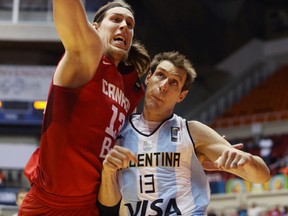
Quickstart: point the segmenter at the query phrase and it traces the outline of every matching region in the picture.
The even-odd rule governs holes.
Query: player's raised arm
[[[103,52],[102,49],[102,43],[96,30],[88,20],[81,0],[53,0],[53,16],[57,32],[65,48],[65,53],[57,68],[54,79],[54,84],[67,87],[77,87],[81,86],[90,80],[93,76],[97,68]]]

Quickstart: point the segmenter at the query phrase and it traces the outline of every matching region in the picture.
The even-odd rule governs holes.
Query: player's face
[[[104,49],[104,53],[110,57],[115,61],[122,61],[126,59],[133,39],[135,22],[133,14],[129,10],[125,8],[120,7],[116,7],[108,10],[98,29],[99,34],[102,40],[103,45]]]
[[[153,74],[148,74],[146,80],[147,87],[145,95],[145,106],[150,109],[154,112],[161,112],[167,115],[172,115],[175,105],[180,102],[184,99],[188,92],[187,90],[181,92],[183,86],[186,78],[186,73],[181,69],[174,66],[171,62],[167,61],[162,61],[157,67]]]

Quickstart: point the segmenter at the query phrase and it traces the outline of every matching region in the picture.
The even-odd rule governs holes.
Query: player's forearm
[[[119,191],[118,189],[118,185],[116,179],[116,173],[115,173],[111,176],[104,174],[103,170],[102,172],[102,178],[99,192],[97,205],[99,210],[100,215],[118,216],[119,215],[120,205],[121,196]]]
[[[99,191],[98,199],[101,204],[105,206],[111,207],[117,205],[121,199],[121,195],[117,180],[116,172],[113,173],[109,172],[109,173],[104,171],[106,170],[103,170],[102,173],[101,183]]]
[[[53,0],[53,17],[55,26],[58,34],[66,50],[74,49],[76,48],[80,49],[83,42],[83,37],[86,33],[86,29],[91,27],[88,22],[84,7],[81,0]],[[77,34],[74,33],[77,32]]]
[[[229,172],[230,172],[248,181],[255,183],[263,183],[267,182],[270,178],[270,171],[263,160],[259,157],[254,155],[250,155],[250,159],[243,164],[242,165],[238,163],[239,164],[235,167],[227,168],[223,170]]]
[[[270,178],[270,171],[266,164],[265,163],[260,157],[256,156],[252,156],[253,158],[252,162],[249,165],[245,171],[246,175],[245,179],[246,179],[249,181],[256,183],[263,183],[267,182]]]

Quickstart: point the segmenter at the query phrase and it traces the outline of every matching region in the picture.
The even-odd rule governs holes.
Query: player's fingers
[[[238,165],[239,166],[243,166],[247,163],[249,162],[249,158],[245,158],[243,157],[239,160]]]
[[[103,162],[103,169],[110,172],[115,172],[119,169],[120,165],[119,161],[117,162],[118,161],[114,159],[116,158],[108,157],[110,156],[106,157],[104,161]]]
[[[225,156],[221,155],[214,163],[216,167],[219,167],[217,168],[222,169],[224,167],[225,163]]]
[[[103,163],[103,166],[109,166],[111,168],[117,167],[115,168],[119,169],[125,167],[127,167],[127,165],[129,161],[129,157],[124,153],[121,151],[118,150],[121,148],[117,147],[114,147],[114,148],[110,150],[108,154],[107,154],[105,159]]]
[[[237,170],[238,165],[238,161],[234,160],[233,160],[230,165],[230,168],[236,168]]]
[[[244,152],[239,151],[236,153],[236,157],[235,155],[234,159],[231,164],[231,167],[235,168],[243,166],[251,160],[251,154]]]
[[[233,151],[229,151],[227,160],[225,166],[227,168],[237,168],[237,166],[239,159],[239,155],[238,157],[237,152]]]
[[[231,154],[230,156],[229,151],[225,150],[222,154],[221,156],[222,158],[222,167],[227,168],[225,169],[229,168],[229,167],[232,162],[233,158],[231,158]]]
[[[106,160],[110,163],[117,167],[117,169],[125,168],[129,166],[129,162],[132,160],[133,161],[137,162],[137,160],[134,154],[129,150],[123,147],[119,146],[114,146],[114,148],[110,150],[107,156],[106,155]]]
[[[242,143],[239,143],[231,145],[236,149],[240,149],[244,148],[244,144]]]
[[[118,146],[113,147],[123,156],[123,160],[132,161],[135,163],[137,163],[137,158],[133,152],[128,149],[124,147]]]
[[[110,167],[113,168],[117,167],[115,168],[119,169],[122,168],[122,163],[123,163],[122,159],[119,154],[115,153],[107,155],[105,160],[103,163],[103,166],[105,161],[105,166],[106,165]]]
[[[232,152],[228,150],[225,150],[222,154],[215,162],[216,166],[223,169],[228,169],[235,168],[236,164],[237,166],[237,161],[236,156],[237,156],[235,152]]]
[[[225,165],[227,162],[228,156],[229,156],[227,151],[225,150],[226,151],[222,152],[221,156],[215,161],[215,165],[219,167],[220,168],[226,167],[225,166]]]

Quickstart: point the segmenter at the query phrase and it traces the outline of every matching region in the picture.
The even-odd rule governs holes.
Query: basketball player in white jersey
[[[107,156],[103,163],[102,180],[99,196],[99,201],[108,208],[116,205],[120,206],[120,215],[185,215],[202,216],[207,214],[207,209],[210,199],[209,185],[203,167],[204,161],[210,160],[214,165],[207,168],[214,168],[232,173],[246,180],[257,183],[263,183],[269,180],[270,173],[268,168],[260,157],[252,155],[235,148],[225,139],[209,127],[197,121],[188,121],[173,113],[175,105],[183,100],[187,94],[190,84],[196,78],[196,73],[191,64],[183,55],[177,52],[165,52],[155,56],[151,65],[151,69],[146,78],[145,82],[147,86],[142,114],[133,114],[120,134],[119,139],[119,145],[114,147]],[[120,201],[122,197],[121,207]]]

